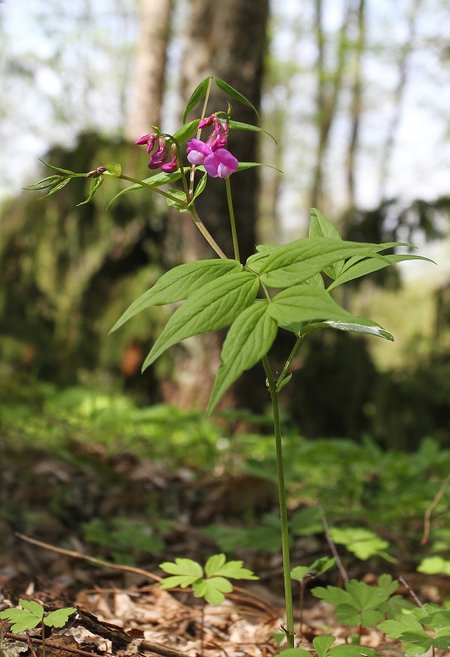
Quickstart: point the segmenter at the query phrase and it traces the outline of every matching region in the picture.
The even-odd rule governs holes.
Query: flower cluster
[[[151,169],[156,169],[160,168],[164,173],[173,173],[178,167],[178,159],[175,144],[173,144],[169,147],[166,139],[156,133],[152,133],[143,136],[136,140],[135,144],[140,145],[146,144],[147,148],[147,152],[151,155],[147,166]]]
[[[227,143],[229,128],[227,124],[220,121],[217,116],[214,114],[202,120],[201,120],[198,127],[201,129],[213,125],[214,129],[207,141],[205,142],[195,138],[191,139],[187,145],[187,159],[192,164],[204,166],[206,171],[211,177],[227,178],[238,169],[238,161],[225,147]]]

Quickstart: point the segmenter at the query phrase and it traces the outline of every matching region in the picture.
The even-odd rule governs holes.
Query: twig
[[[324,530],[325,537],[329,546],[331,552],[336,561],[336,564],[341,575],[344,581],[347,582],[349,578],[348,574],[341,560],[337,550],[336,546],[331,537],[329,530],[329,526],[324,512],[321,506],[318,506],[318,508]]]
[[[425,545],[428,541],[430,536],[431,528],[431,520],[432,514],[441,500],[447,489],[450,483],[450,473],[444,480],[440,488],[429,506],[426,510],[424,516],[424,528],[423,535],[421,541],[421,545]]]
[[[418,607],[423,608],[424,608],[424,605],[420,600],[414,591],[408,583],[403,576],[399,576],[399,580],[406,589],[413,599]]]
[[[84,560],[99,566],[121,571],[142,575],[148,578],[159,582],[162,578],[146,570],[136,567],[116,564],[83,554],[77,551],[57,547],[39,540],[28,537],[20,533],[15,534],[19,539],[42,548],[77,559]]]

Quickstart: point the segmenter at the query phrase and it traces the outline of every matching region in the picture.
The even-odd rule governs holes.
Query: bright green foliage
[[[224,554],[217,554],[209,558],[205,564],[204,569],[198,562],[184,558],[176,558],[174,562],[165,562],[160,565],[161,569],[170,575],[161,582],[161,589],[168,589],[177,587],[186,588],[191,587],[195,597],[201,597],[211,604],[216,605],[223,601],[226,593],[230,593],[234,589],[229,579],[236,579],[253,580],[258,579],[251,570],[244,568],[242,561],[231,561],[227,562]]]
[[[376,653],[374,649],[359,645],[347,644],[341,644],[333,647],[335,636],[323,634],[314,638],[312,642],[315,652],[314,654],[309,651],[301,648],[289,648],[282,651],[278,654],[284,657],[309,657],[317,655],[317,657],[375,657]]]
[[[358,558],[362,560],[366,560],[374,556],[381,556],[391,561],[393,559],[387,555],[386,551],[389,547],[389,543],[370,530],[359,527],[332,527],[330,531],[331,538],[335,543],[343,545]]]
[[[270,316],[270,304],[266,301],[258,301],[242,312],[230,327],[222,349],[221,357],[222,361],[214,384],[207,412],[211,413],[215,405],[222,395],[242,373],[260,361],[262,357],[266,355],[275,339],[277,332],[277,322]]]
[[[345,590],[332,586],[312,588],[313,595],[335,606],[337,621],[350,625],[361,625],[367,627],[374,627],[383,620],[384,616],[383,604],[387,602],[398,586],[398,582],[393,580],[390,575],[382,575],[378,580],[378,586],[370,586],[366,583],[355,580],[349,580],[345,585]]]
[[[226,275],[207,283],[190,296],[188,300],[172,315],[144,362],[143,371],[152,364],[165,350],[183,340],[194,335],[222,328],[232,323],[246,307],[252,304],[256,297],[259,285],[257,279],[247,272],[240,272]]]
[[[406,610],[393,620],[387,620],[379,624],[378,628],[391,639],[400,640],[406,656],[411,657],[425,653],[430,649],[447,650],[450,646],[450,612],[433,605],[425,605],[424,608],[415,608],[411,610]]]
[[[116,330],[135,315],[152,305],[162,305],[172,303],[186,299],[194,292],[207,283],[213,281],[227,273],[242,271],[242,265],[234,260],[211,259],[191,262],[177,266],[161,276],[151,288],[136,299],[113,326],[111,332]]]
[[[441,574],[445,575],[450,576],[450,560],[444,558],[440,556],[434,556],[423,559],[417,569],[419,572],[427,574]]]
[[[0,619],[4,619],[12,623],[11,631],[16,634],[31,630],[36,627],[42,622],[47,626],[60,628],[64,626],[71,615],[76,612],[76,608],[70,607],[59,609],[44,615],[44,609],[42,605],[35,601],[31,601],[20,599],[18,608],[6,609],[0,612]]]

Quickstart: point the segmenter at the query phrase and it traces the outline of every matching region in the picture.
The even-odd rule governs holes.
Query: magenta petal
[[[147,144],[149,140],[150,136],[149,134],[145,135],[144,135],[135,141],[135,143],[136,145]]]
[[[204,165],[207,172],[211,177],[227,178],[238,169],[238,160],[226,149],[220,148],[215,151],[209,156],[205,158]]]
[[[218,171],[219,161],[217,158],[215,153],[211,153],[208,157],[206,157],[203,163],[206,171],[209,176],[214,177],[218,177]]]
[[[187,143],[187,147],[186,151],[188,155],[192,151],[196,151],[202,153],[205,157],[209,155],[211,151],[210,147],[204,142],[198,139],[194,138]]]

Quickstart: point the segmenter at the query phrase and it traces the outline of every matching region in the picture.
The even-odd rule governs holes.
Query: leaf
[[[259,115],[257,110],[253,103],[244,96],[230,85],[221,79],[215,76],[213,76],[217,87],[225,93],[232,98],[245,105],[253,109],[259,121]]]
[[[389,543],[373,532],[364,528],[352,527],[348,527],[342,528],[334,527],[330,529],[330,536],[335,543],[344,545],[346,548],[361,560],[366,560],[373,556],[377,555],[389,548]],[[398,587],[395,585],[394,590]]]
[[[398,639],[404,632],[411,631],[422,631],[422,627],[418,620],[412,615],[408,613],[404,613],[395,620],[387,620],[382,622],[378,625],[378,629],[382,631],[390,639]]]
[[[207,77],[199,83],[192,93],[185,107],[182,119],[184,125],[188,115],[194,108],[205,96],[207,92],[208,87],[210,83],[210,77]]]
[[[232,120],[229,120],[228,123],[230,129],[248,131],[253,131],[260,132],[264,133],[272,138],[275,143],[277,143],[276,139],[271,133],[266,130],[252,124],[245,123]]]
[[[324,657],[328,654],[329,650],[335,641],[335,637],[331,635],[320,635],[314,638],[312,643],[319,657]]]
[[[104,176],[100,175],[99,177],[91,178],[89,188],[88,197],[83,201],[77,204],[77,207],[84,205],[91,201],[94,196],[96,192],[104,181]]]
[[[238,273],[230,273],[208,283],[190,296],[180,308],[171,316],[161,334],[160,334],[144,362],[143,370],[150,366],[162,353],[172,346],[194,335],[223,328],[233,322],[243,310],[253,303],[259,288],[259,282],[252,274],[243,271]]]
[[[205,572],[208,577],[219,576],[229,578],[238,579],[253,580],[260,579],[250,570],[243,567],[243,561],[232,561],[226,562],[226,558],[224,554],[218,554],[209,558],[205,565]]]
[[[329,652],[329,657],[376,657],[377,653],[376,650],[365,646],[350,644],[342,644],[332,648]]]
[[[290,577],[294,580],[300,582],[308,575],[310,571],[309,567],[305,566],[297,566],[292,569],[291,570]]]
[[[257,162],[246,162],[240,161],[238,165],[237,172],[243,171],[251,168],[258,167],[267,167],[275,170],[279,172],[279,173],[283,173],[281,170],[274,166],[263,163]]]
[[[164,578],[160,584],[161,589],[165,589],[177,587],[185,588],[191,585],[199,579],[203,577],[203,569],[201,565],[195,561],[185,558],[176,558],[174,562],[165,562],[160,564],[160,568],[164,571],[174,576],[165,578]]]
[[[116,177],[120,177],[122,174],[122,167],[120,163],[116,162],[110,162],[106,164],[106,168],[108,172],[112,175]]]
[[[67,178],[63,179],[60,183],[55,185],[48,193],[41,197],[39,198],[44,198],[48,197],[53,194],[62,189],[70,182],[71,178]]]
[[[56,171],[61,174],[71,175],[73,176],[78,175],[73,171],[58,167],[47,162],[42,159],[39,160],[48,167]]]
[[[231,326],[224,342],[221,354],[221,363],[214,384],[207,410],[207,414],[211,413],[223,394],[239,377],[244,371],[251,368],[265,356],[274,342],[277,332],[277,323],[268,313],[269,304],[265,301],[257,301],[238,316]]]
[[[309,580],[320,576],[334,566],[336,562],[334,558],[328,557],[323,557],[316,560],[309,566],[297,566],[291,570],[291,578],[298,581],[301,581],[307,578]]]
[[[205,172],[200,179],[195,188],[195,189],[194,193],[192,201],[193,200],[197,199],[204,190],[206,187],[208,176],[206,172]]]
[[[278,657],[311,657],[311,653],[308,651],[304,649],[300,648],[287,648],[289,649],[285,649],[278,653]],[[285,636],[284,633],[283,636]]]
[[[344,322],[342,321],[328,321],[311,323],[302,328],[301,331],[302,335],[306,335],[311,332],[319,329],[330,328],[347,332],[352,332],[370,335],[386,339],[390,341],[394,341],[394,336],[385,329],[373,321],[358,317],[353,317],[351,321]],[[293,326],[293,332],[297,334],[301,327]]]
[[[7,609],[0,612],[0,619],[4,619],[12,622],[11,631],[16,634],[19,634],[25,631],[31,630],[39,624],[43,618],[44,612],[43,606],[34,601],[21,600],[19,602],[20,608]]]
[[[222,603],[225,597],[223,593],[228,593],[232,591],[233,587],[229,580],[223,577],[213,577],[209,579],[204,579],[193,584],[193,589],[195,597],[202,597],[211,604],[216,605]]]
[[[207,259],[179,265],[162,275],[152,287],[137,298],[122,315],[113,326],[110,333],[116,330],[135,315],[151,305],[162,305],[176,302],[187,298],[193,291],[197,290],[207,283],[229,273],[243,270],[242,265],[235,260],[215,259]]]
[[[63,627],[67,622],[70,616],[75,613],[77,609],[73,607],[68,607],[66,608],[59,609],[49,613],[46,615],[43,622],[47,626],[59,628]]]
[[[326,219],[324,215],[317,208],[312,208],[310,212],[309,237],[323,237],[338,240],[342,240],[340,233],[332,223]],[[324,269],[325,272],[330,278],[335,279],[341,271],[344,264],[343,260],[332,264]]]
[[[173,136],[174,138],[180,145],[186,142],[193,137],[197,130],[198,129],[199,119],[194,120],[184,124]]]
[[[384,243],[380,245],[352,242],[321,237],[306,237],[274,249],[266,257],[260,269],[262,276],[262,282],[269,287],[286,287],[303,282],[322,271],[330,265],[341,260],[357,255],[366,256],[373,255],[387,247]]]
[[[314,286],[306,285],[300,285],[295,287],[291,287],[279,293],[273,298],[268,311],[271,316],[277,321],[280,326],[293,323],[319,319],[338,321],[351,321],[352,317],[347,311],[338,305],[326,291]]]
[[[25,187],[25,190],[30,191],[40,191],[47,188],[51,187],[57,183],[57,181],[61,180],[61,176],[57,175],[53,175],[42,179],[33,184],[29,186]]]
[[[359,259],[348,267],[346,266],[339,276],[332,282],[328,288],[329,291],[344,283],[377,271],[402,261],[411,260],[426,260],[433,262],[429,259],[421,256],[410,254],[386,255],[378,254],[369,258]]]
[[[428,557],[423,559],[417,569],[419,572],[427,574],[437,574],[450,575],[450,560],[447,560],[440,556],[434,556],[432,557]]]

